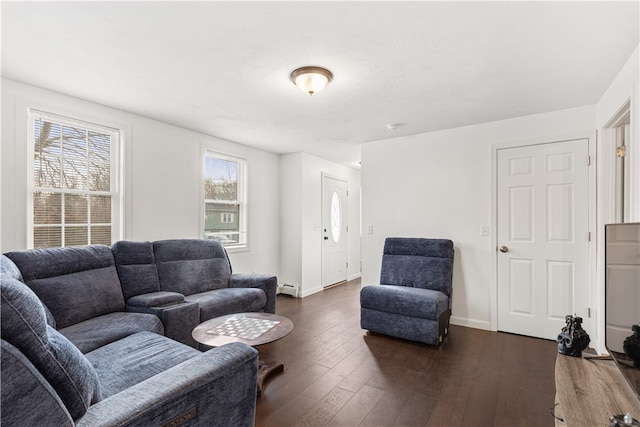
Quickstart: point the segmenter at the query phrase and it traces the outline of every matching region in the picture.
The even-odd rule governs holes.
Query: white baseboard
[[[474,319],[470,319],[452,315],[450,319],[450,323],[454,325],[469,327],[477,329],[487,330],[491,330],[490,323],[491,322]]]
[[[323,291],[325,289],[322,287],[315,287],[315,288],[304,290],[301,293],[300,291],[298,297],[303,298],[310,295]]]
[[[300,290],[298,287],[297,297],[299,298],[303,298],[310,295],[323,291],[325,288],[321,286],[318,286],[310,289],[306,289]],[[348,277],[347,281],[350,281],[361,277],[361,273],[356,273],[349,276]]]

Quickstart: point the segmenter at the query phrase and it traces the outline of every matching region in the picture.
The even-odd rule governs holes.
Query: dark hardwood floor
[[[554,370],[556,354],[556,342],[453,325],[445,342],[438,348],[363,331],[359,325],[359,299],[360,281],[356,280],[301,299],[278,295],[277,313],[291,319],[296,327],[287,337],[259,348],[261,359],[281,359],[285,365],[285,371],[268,379],[263,396],[257,399],[256,426],[479,426],[554,426],[554,421],[548,411],[555,401]]]

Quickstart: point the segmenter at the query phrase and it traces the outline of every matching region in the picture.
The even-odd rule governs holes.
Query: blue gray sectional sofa
[[[260,312],[275,313],[276,307],[277,280],[275,276],[258,274],[234,274],[226,252],[220,243],[214,240],[181,239],[150,242],[119,241],[111,248],[128,312],[149,313],[155,314],[162,319],[166,336],[187,344],[196,346],[190,332],[200,323],[215,317],[240,312]]]
[[[263,275],[233,275],[226,251],[218,242],[194,239],[151,242],[119,242],[110,247],[99,245],[9,252],[1,257],[0,276],[2,305],[1,424],[17,426],[59,425],[114,426],[172,425],[207,426],[249,426],[254,424],[257,368],[257,351],[237,342],[200,353],[191,337],[191,331],[199,323],[212,317],[243,311],[275,312],[276,277]]]
[[[148,331],[163,335],[196,348],[191,332],[199,323],[217,316],[239,312],[275,312],[277,281],[275,276],[252,274],[233,274],[227,253],[219,242],[212,240],[188,239],[176,239],[151,242],[119,241],[110,248],[103,245],[42,249],[11,252],[5,254],[18,268],[22,281],[32,289],[43,303],[55,328],[85,353],[135,332]]]

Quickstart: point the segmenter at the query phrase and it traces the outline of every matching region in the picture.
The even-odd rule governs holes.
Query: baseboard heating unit
[[[293,296],[291,297],[297,298],[298,294],[298,285],[294,285],[288,284],[284,284],[278,287],[278,293]]]

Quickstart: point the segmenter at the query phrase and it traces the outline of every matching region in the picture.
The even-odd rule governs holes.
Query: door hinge
[[[587,312],[587,317],[590,318],[591,316],[591,309],[589,306]]]
[[[591,231],[587,232],[587,239],[590,243],[591,239],[591,232],[589,232]]]
[[[349,264],[347,261],[346,264],[347,270],[349,265]]]
[[[616,157],[621,158],[627,157],[626,156],[626,145],[622,145],[616,148]]]
[[[590,166],[591,164],[591,156],[589,156],[591,155],[587,156],[587,166]]]

